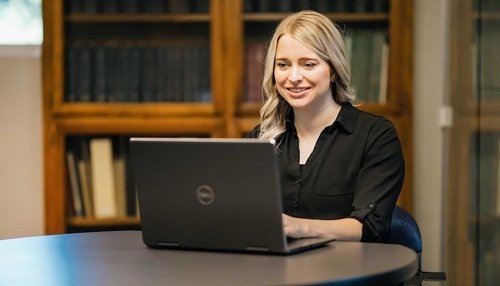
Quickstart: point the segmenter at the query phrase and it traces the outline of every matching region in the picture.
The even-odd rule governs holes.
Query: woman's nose
[[[299,68],[297,67],[292,67],[291,70],[290,77],[289,75],[289,80],[293,83],[300,82],[303,78],[303,76]]]

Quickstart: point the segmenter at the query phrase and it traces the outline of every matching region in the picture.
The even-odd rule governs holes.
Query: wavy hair
[[[277,44],[280,38],[285,34],[289,35],[315,53],[323,60],[328,63],[333,76],[333,79],[330,85],[334,101],[339,104],[353,103],[355,99],[355,92],[350,83],[351,72],[348,62],[346,58],[344,40],[341,33],[334,22],[325,16],[315,11],[301,11],[290,15],[283,19],[277,27],[269,45],[265,60],[264,77],[262,87],[262,93],[264,104],[260,111],[260,117],[261,121],[259,138],[267,140],[272,139],[276,139],[285,132],[285,126],[286,118],[292,108],[277,91],[274,75],[274,70]]]

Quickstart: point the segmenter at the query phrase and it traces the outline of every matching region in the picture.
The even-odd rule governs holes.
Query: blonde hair
[[[291,107],[277,91],[274,76],[274,69],[277,44],[281,36],[286,34],[289,35],[317,54],[323,60],[327,62],[334,77],[331,86],[333,99],[337,104],[353,103],[355,99],[355,92],[350,84],[350,80],[351,74],[349,65],[346,58],[344,41],[342,35],[333,22],[325,16],[315,11],[302,11],[290,15],[283,19],[277,27],[269,45],[265,60],[265,68],[262,89],[264,104],[260,111],[261,124],[259,138],[264,139],[276,139],[285,132],[285,124],[287,115],[291,111]]]

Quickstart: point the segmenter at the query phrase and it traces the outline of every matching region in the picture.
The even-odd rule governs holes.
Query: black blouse
[[[404,175],[404,160],[399,140],[393,124],[383,117],[361,111],[349,104],[344,104],[333,124],[322,131],[310,156],[304,165],[299,165],[299,141],[293,122],[293,113],[286,122],[286,132],[277,139],[277,154],[281,169],[283,209],[286,214],[297,217],[319,219],[336,219],[350,217],[359,220],[363,226],[361,241],[386,242],[389,237],[389,227],[393,210],[402,187]],[[258,138],[260,130],[258,126],[246,136],[249,138]]]

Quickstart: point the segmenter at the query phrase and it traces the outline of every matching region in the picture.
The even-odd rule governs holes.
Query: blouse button
[[[299,178],[297,178],[296,182],[297,184],[301,184],[302,182],[303,181]]]
[[[296,200],[292,200],[292,202],[291,203],[295,205],[297,204],[297,201]]]
[[[372,209],[376,206],[372,203],[371,203],[367,206],[371,209]]]

